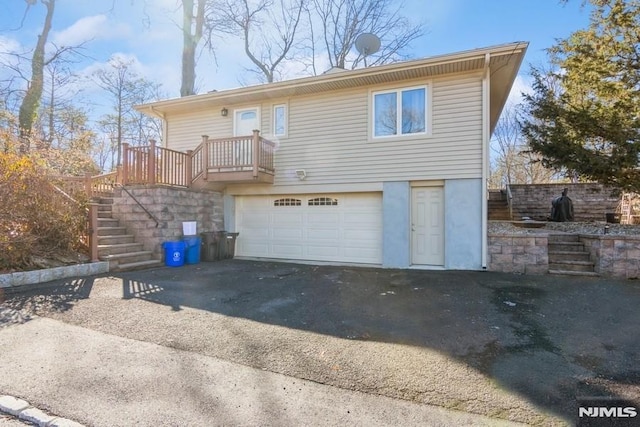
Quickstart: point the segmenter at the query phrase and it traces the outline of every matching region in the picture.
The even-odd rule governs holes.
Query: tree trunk
[[[55,4],[55,0],[41,1],[47,8],[47,13],[42,32],[38,37],[38,41],[33,53],[32,62],[32,71],[31,80],[29,86],[21,104],[19,112],[19,121],[21,142],[22,144],[21,151],[28,152],[30,148],[30,139],[33,126],[43,91],[44,71],[45,62],[44,58],[45,52],[45,47],[49,32],[51,28]]]
[[[194,17],[194,0],[183,0],[183,24],[182,28],[183,34],[182,71],[181,96],[195,95],[195,64],[196,66],[195,56],[197,47],[202,37],[202,33],[204,21],[205,6],[206,0],[198,0],[196,14]],[[194,18],[195,20],[195,29],[194,26]]]

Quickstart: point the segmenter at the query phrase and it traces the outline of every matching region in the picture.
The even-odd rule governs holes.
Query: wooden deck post
[[[202,163],[203,179],[206,180],[208,179],[209,160],[210,150],[208,142],[209,136],[207,135],[202,135]]]
[[[148,160],[148,173],[147,171],[148,184],[152,185],[156,183],[156,140],[150,139],[149,151]]]
[[[130,160],[129,145],[128,143],[122,143],[122,166],[121,183],[124,187],[128,182],[128,178],[130,166],[129,163]]]
[[[193,150],[187,150],[186,154],[185,177],[186,181],[186,185],[188,188],[192,187],[193,173]]]
[[[123,175],[122,177],[123,172],[123,168],[122,165],[117,165],[116,168],[116,174],[115,183],[118,184],[122,185],[123,183],[123,179],[122,181]]]
[[[92,262],[96,262],[99,260],[98,251],[98,204],[93,203],[89,204],[88,233],[89,247],[90,251],[89,255]]]
[[[256,179],[258,178],[259,165],[260,151],[260,141],[259,130],[253,130],[253,145],[252,149],[253,171],[253,178]]]
[[[88,199],[91,199],[93,195],[92,186],[92,175],[89,173],[85,173],[84,182],[84,189]]]

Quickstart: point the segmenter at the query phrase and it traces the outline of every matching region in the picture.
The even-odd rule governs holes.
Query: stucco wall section
[[[482,187],[480,179],[461,179],[457,180],[446,180],[444,189],[445,217],[445,269],[478,270],[482,268]]]
[[[225,231],[236,232],[236,225],[235,216],[236,212],[235,207],[235,196],[229,195],[223,195],[223,205],[224,219]]]
[[[127,233],[135,235],[135,241],[144,245],[144,249],[152,251],[159,259],[163,253],[162,242],[180,239],[183,233],[182,222],[189,221],[197,221],[197,233],[208,231],[218,231],[224,229],[223,215],[223,202],[221,193],[215,192],[154,186],[146,187],[126,187],[133,195],[159,222],[157,228],[155,223],[136,201],[124,191],[118,190],[114,198],[113,211],[113,217],[119,219],[121,226],[127,227]]]
[[[631,279],[640,278],[640,236],[581,235],[580,238],[591,255],[591,259],[595,262],[595,271],[603,276]]]
[[[394,268],[404,268],[410,266],[410,220],[411,192],[409,182],[387,182],[383,184],[383,267]]]
[[[548,272],[548,235],[544,234],[529,235],[511,234],[490,235],[488,237],[488,256],[489,270],[501,272],[531,274],[544,274]]]

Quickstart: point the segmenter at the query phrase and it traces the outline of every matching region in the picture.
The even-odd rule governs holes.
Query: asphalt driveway
[[[640,406],[640,342],[637,331],[640,324],[640,282],[553,276],[526,276],[484,272],[424,271],[322,266],[231,260],[176,268],[167,268],[54,283],[24,294],[6,295],[0,324],[27,323],[35,314],[108,334],[200,354],[337,387],[532,424],[571,423],[577,418],[577,396],[611,396],[631,400]]]

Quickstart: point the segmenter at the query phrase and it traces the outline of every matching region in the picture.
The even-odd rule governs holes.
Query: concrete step
[[[580,242],[580,236],[576,234],[550,234],[548,239],[549,243],[555,242],[553,243],[575,242]]]
[[[511,220],[511,219],[508,212],[495,212],[489,211],[488,215],[488,219],[491,220]]]
[[[100,228],[113,227],[118,227],[119,225],[119,221],[120,220],[109,217],[98,217],[98,227]]]
[[[549,251],[548,254],[549,259],[549,263],[557,261],[590,261],[590,255],[588,252],[566,251],[559,251],[555,252]]]
[[[568,251],[577,252],[584,252],[584,244],[580,242],[559,242],[557,243],[550,241],[548,243],[548,250],[551,252],[570,252]]]
[[[500,190],[489,190],[488,194],[489,194],[488,200],[490,201],[497,200],[507,200],[506,193]]]
[[[113,261],[117,262],[118,265],[131,263],[150,260],[153,254],[151,251],[139,251],[135,252],[127,252],[115,254],[108,255],[100,257],[100,260],[112,262]]]
[[[111,212],[112,210],[112,205],[110,204],[98,204],[98,211],[101,212]]]
[[[151,260],[135,262],[122,264],[120,264],[112,271],[129,271],[146,269],[162,267],[163,265],[161,261],[155,259],[151,259]]]
[[[559,270],[554,270],[550,269],[548,274],[559,275],[581,276],[588,277],[599,277],[599,274],[595,272],[581,271]]]
[[[104,196],[99,198],[99,202],[100,204],[111,205],[114,203],[114,199],[112,194],[110,197]]]
[[[119,227],[98,227],[97,230],[98,236],[107,236],[126,235],[127,233],[126,227],[121,227],[117,226]]]
[[[105,219],[112,219],[112,211],[98,211],[98,219],[104,218]]]
[[[570,271],[593,272],[594,270],[594,264],[589,261],[557,261],[555,262],[549,262],[549,270],[560,271]]]
[[[98,245],[108,245],[119,244],[134,243],[134,235],[114,235],[112,236],[98,236]]]
[[[117,254],[129,252],[137,252],[143,250],[143,243],[124,243],[122,244],[114,244],[98,245],[98,252],[99,256],[104,256]]]

